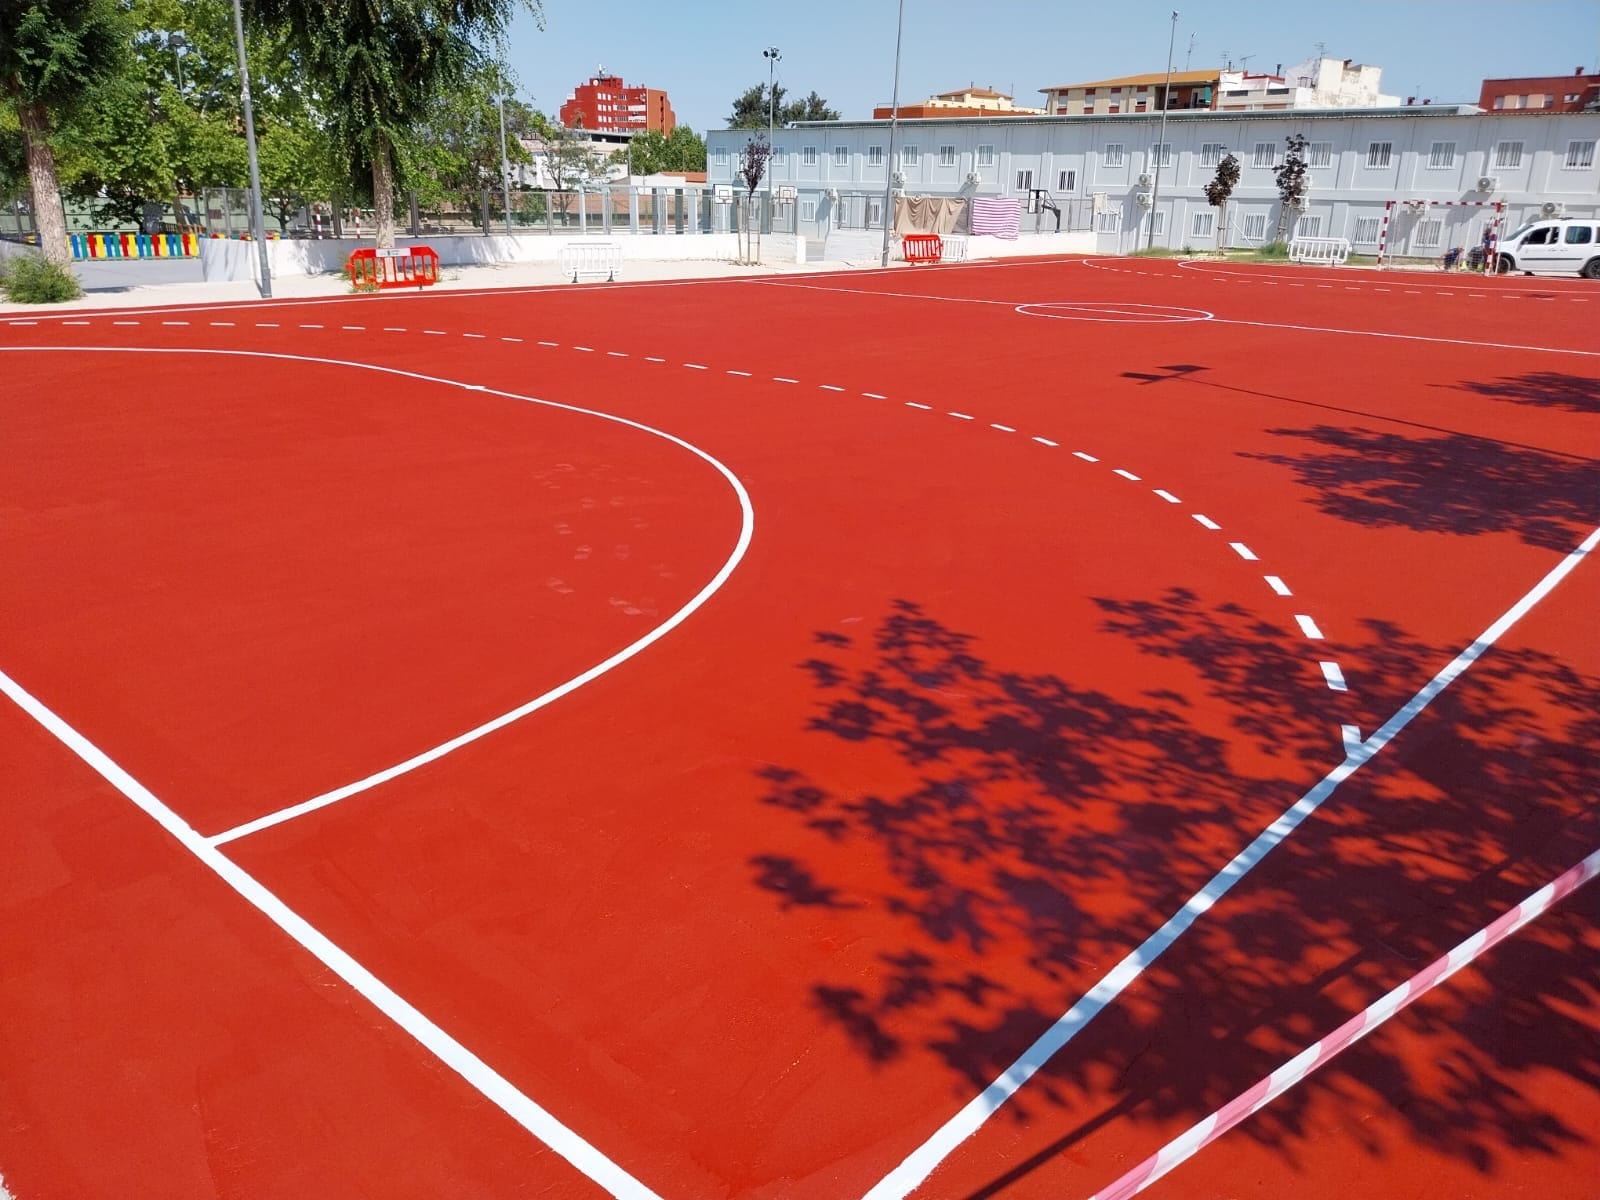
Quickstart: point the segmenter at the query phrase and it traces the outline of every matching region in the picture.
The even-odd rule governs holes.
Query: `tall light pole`
[[[903,28],[904,0],[899,0],[897,15],[897,32],[888,153],[886,161],[886,172],[887,176],[883,217],[884,228],[880,266],[886,268],[890,261],[893,201],[893,181],[896,146],[898,107],[898,96]]]
[[[236,37],[236,49],[241,80],[241,94],[248,160],[250,187],[250,213],[253,235],[257,243],[261,278],[260,290],[264,299],[272,296],[269,258],[265,235],[258,155],[253,123],[253,111],[240,0],[233,0],[233,11]]]
[[[775,128],[775,65],[781,58],[780,50],[774,45],[763,50],[763,56],[769,61],[769,86],[768,90],[769,108],[769,123],[768,154],[766,166],[768,189],[768,219],[771,220],[773,200],[772,153]]]
[[[1147,249],[1153,248],[1153,244],[1162,160],[1166,154],[1165,131],[1168,110],[1171,99],[1170,87],[1177,20],[1180,14],[1177,10],[1172,10],[1167,69],[1163,95],[1151,200]]]
[[[503,80],[501,80],[497,98],[499,113],[499,130],[502,172],[502,182],[505,228],[508,237],[512,235],[512,224],[509,179],[509,160],[507,154],[504,106],[504,91]]]

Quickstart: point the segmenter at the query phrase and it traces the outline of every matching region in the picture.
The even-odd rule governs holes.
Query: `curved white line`
[[[264,351],[140,347],[0,346],[0,351],[24,351],[186,354],[253,357],[356,368],[456,387],[606,420],[656,436],[684,449],[711,465],[732,487],[741,509],[741,529],[734,549],[712,579],[670,617],[643,636],[591,668],[510,711],[390,767],[349,784],[219,833],[206,840],[215,847],[354,796],[441,758],[548,705],[633,658],[682,624],[720,589],[743,559],[753,537],[754,509],[745,486],[730,469],[706,451],[665,431],[613,414],[410,371],[353,361]]]

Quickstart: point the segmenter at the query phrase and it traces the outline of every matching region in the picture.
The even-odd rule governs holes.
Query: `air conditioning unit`
[[[839,197],[837,188],[830,187],[825,190],[825,198],[829,201],[837,201]]]
[[[1151,207],[1153,200],[1152,192],[1143,191],[1136,194],[1136,200],[1139,206],[1147,208]]]
[[[965,181],[966,185],[974,187],[978,186],[981,182],[981,177],[976,171],[967,173]]]
[[[1147,173],[1143,173],[1138,176],[1138,186],[1147,188],[1151,186],[1152,182],[1152,176]]]
[[[1498,177],[1492,176],[1482,176],[1477,181],[1476,190],[1483,192],[1493,192],[1499,190],[1499,181]]]
[[[904,188],[906,181],[906,177],[903,171],[895,171],[892,176],[892,183],[895,188]]]
[[[1546,201],[1541,206],[1541,214],[1546,217],[1558,217],[1564,215],[1564,203],[1559,201]]]

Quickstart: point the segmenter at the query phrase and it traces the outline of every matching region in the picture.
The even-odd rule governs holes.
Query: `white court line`
[[[466,332],[461,335],[466,338],[479,339],[484,339],[488,336],[480,333]],[[359,328],[361,327],[344,326],[345,329]]]
[[[572,349],[579,352],[593,353],[594,352],[593,348],[579,345],[574,345]]]
[[[1051,447],[1058,447],[1059,443],[1047,438],[1035,436],[1031,439],[1040,444]]]
[[[1120,961],[975,1098],[963,1107],[865,1195],[864,1200],[904,1200],[954,1151],[1170,947],[1204,914],[1335,793],[1340,785],[1391,742],[1447,688],[1600,545],[1600,528],[1595,529],[1471,644],[1460,652],[1368,739],[1347,741],[1344,759],[1241,850],[1174,914]]]
[[[524,340],[517,337],[505,336],[501,336],[499,340],[509,343],[520,343]]]
[[[999,431],[1010,433],[1016,432],[1015,428],[1003,424],[990,422],[990,427]]]
[[[619,1200],[643,1200],[656,1195],[533,1100],[401,996],[200,835],[192,827],[79,732],[0,669],[0,690],[44,729],[156,823],[247,902],[474,1089],[583,1174]]]
[[[1258,557],[1247,545],[1241,542],[1230,542],[1229,545],[1240,557],[1246,561],[1257,561]]]
[[[1155,495],[1161,498],[1168,503],[1177,504],[1181,503],[1180,499],[1165,489],[1153,489]]]
[[[383,327],[383,332],[398,332],[403,333],[407,331],[405,327]]]
[[[666,361],[664,358],[651,356],[646,356],[645,361],[656,363],[663,363]],[[543,344],[547,344],[554,345],[554,343],[540,343]]]
[[[708,370],[708,367],[695,363],[683,363],[684,367],[691,369],[705,371],[703,370]]]
[[[522,705],[389,768],[309,800],[274,812],[211,837],[209,844],[218,846],[359,794],[445,756],[544,707],[636,656],[685,622],[721,588],[744,557],[753,536],[754,510],[745,487],[735,474],[715,457],[689,442],[652,426],[608,413],[415,372],[353,361],[260,351],[142,347],[0,347],[0,351],[27,350],[53,350],[58,352],[181,354],[243,357],[347,367],[471,390],[585,416],[590,416],[661,438],[688,451],[715,469],[730,484],[741,510],[741,527],[735,546],[713,578],[665,621],[597,665]]]
[[[111,323],[118,326],[136,326],[140,324],[140,322],[131,320],[115,320]]]
[[[85,320],[65,320],[60,323],[66,326],[89,326],[92,322]],[[213,324],[232,324],[230,323],[225,323],[213,322]]]
[[[931,411],[931,406],[929,405],[916,402],[905,402],[906,406],[926,411]]]
[[[947,415],[962,420],[971,421],[975,419],[972,415],[954,411],[949,411]]]
[[[1600,358],[1600,350],[1569,349],[1532,345],[1499,343],[1474,340],[1363,330],[1308,326],[1216,318],[1217,324],[1288,331],[1368,337],[1445,345],[1466,346],[1563,355]]]
[[[868,392],[863,392],[862,395],[867,398],[883,400],[888,398],[885,396],[880,394]]]
[[[747,371],[732,370],[728,370],[726,374],[742,377],[752,377],[752,373]]]
[[[1091,455],[1083,451],[1079,450],[1072,452],[1074,456],[1086,462],[1092,463],[1096,463],[1100,461],[1096,456]]]
[[[540,340],[537,344],[541,346],[555,348],[559,348],[559,343],[551,341]],[[660,360],[652,360],[655,361],[662,361]]]
[[[1302,632],[1309,640],[1323,640],[1324,635],[1311,616],[1304,614],[1296,614],[1295,619]]]
[[[841,386],[822,384],[818,386],[823,390],[841,393],[847,390]]]
[[[627,352],[607,351],[608,356],[623,358],[629,357]]]
[[[1222,527],[1203,514],[1195,513],[1190,516],[1204,528],[1214,531],[1218,530]]]
[[[1132,472],[1119,468],[1114,470],[1113,473],[1129,481],[1140,481],[1140,477]]]
[[[786,384],[798,384],[799,380],[786,377],[773,377],[773,381]]]
[[[1293,593],[1280,577],[1273,575],[1267,575],[1263,577],[1271,589],[1280,596],[1291,596]]]
[[[161,322],[164,326],[188,326],[191,322],[184,321],[165,320]],[[311,328],[312,326],[302,326],[306,328]],[[314,326],[316,328],[321,328],[321,326]]]
[[[1319,665],[1328,687],[1333,691],[1342,692],[1348,691],[1348,687],[1339,664],[1331,661],[1322,661]]]

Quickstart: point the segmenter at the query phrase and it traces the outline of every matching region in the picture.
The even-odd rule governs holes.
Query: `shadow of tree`
[[[1600,379],[1553,372],[1533,372],[1524,375],[1507,377],[1492,381],[1469,381],[1459,385],[1466,390],[1487,397],[1587,414],[1600,413]]]
[[[1289,468],[1316,496],[1315,503],[1327,514],[1366,526],[1392,526],[1469,536],[1500,532],[1512,532],[1531,545],[1566,552],[1590,530],[1600,508],[1600,463],[1458,434],[1434,438],[1411,437],[1361,428],[1320,425],[1307,429],[1274,429],[1273,434],[1307,443],[1319,452],[1242,455]]]
[[[1098,978],[1305,789],[1306,759],[1335,763],[1322,689],[1286,690],[1272,673],[1289,668],[1280,632],[1232,606],[1209,610],[1187,591],[1152,600],[1099,599],[1106,627],[1153,656],[1189,664],[1193,682],[1152,692],[1077,686],[1059,676],[1008,670],[984,658],[978,639],[948,627],[911,602],[898,602],[868,638],[818,635],[819,654],[803,664],[819,695],[813,733],[849,747],[850,763],[888,762],[910,782],[898,791],[859,791],[793,766],[762,769],[760,802],[792,816],[814,835],[810,857],[756,877],[781,903],[854,904],[888,917],[903,936],[879,954],[876,976],[816,980],[811,999],[850,1044],[874,1064],[925,1056],[951,1074],[952,1093],[964,1101],[998,1076]],[[993,1196],[1101,1125],[1124,1116],[1198,1119],[1593,848],[1600,826],[1591,802],[1600,786],[1600,683],[1539,652],[1495,651],[1439,698],[1383,760],[1358,777],[1096,1020],[1005,1109],[1024,1122],[1050,1104],[1072,1109],[1078,1125],[975,1195]],[[1461,989],[1438,992],[1423,1030],[1427,1060],[1388,1057],[1375,1040],[1346,1053],[1323,1086],[1389,1102],[1412,1136],[1489,1169],[1507,1147],[1551,1153],[1592,1139],[1592,1132],[1526,1097],[1516,1072],[1555,1072],[1600,1090],[1600,1039],[1582,1014],[1600,1001],[1600,988],[1570,976],[1585,950],[1582,921],[1529,929],[1501,964],[1508,993],[1492,1003]],[[1308,1130],[1309,1091],[1291,1091],[1243,1128],[1290,1160]],[[1421,683],[1451,654],[1390,625],[1377,626],[1395,675]],[[1223,710],[1243,745],[1270,752],[1240,771],[1233,743],[1201,728],[1197,715]],[[864,857],[878,862],[884,887],[829,882]]]

